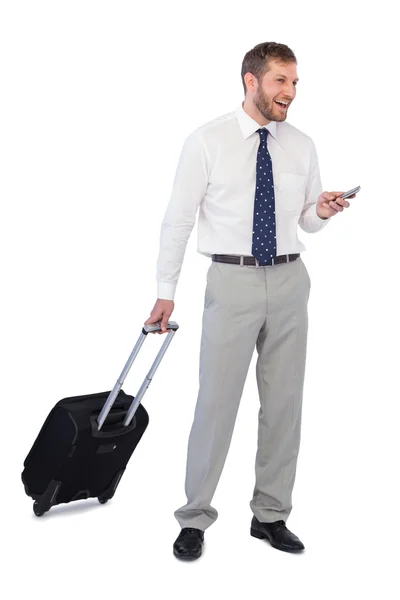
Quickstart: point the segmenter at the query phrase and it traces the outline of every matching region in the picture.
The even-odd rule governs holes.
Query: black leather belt
[[[252,266],[256,267],[265,266],[269,266],[284,263],[291,262],[297,259],[301,255],[298,253],[296,254],[282,255],[274,257],[269,260],[266,265],[260,265],[257,259],[253,256],[241,256],[233,255],[213,254],[211,258],[213,262],[219,262],[224,263],[235,264],[243,266]]]

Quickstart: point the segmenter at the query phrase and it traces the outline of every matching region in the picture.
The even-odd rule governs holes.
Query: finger
[[[161,329],[164,334],[167,331],[168,319],[167,317],[164,317],[161,324]]]
[[[161,317],[161,315],[159,316],[157,316],[151,315],[144,324],[145,325],[158,323]],[[154,335],[155,334],[159,332],[155,331],[151,331],[150,333]]]
[[[321,195],[328,203],[331,200],[335,200],[337,196],[330,192],[325,192]]]
[[[329,201],[330,200],[334,200],[344,194],[343,190],[342,192],[333,191],[335,192],[326,192],[323,194],[325,198]]]
[[[332,215],[336,214],[337,210],[335,207],[334,203],[332,201],[328,201],[330,202],[323,203],[323,206],[331,211]]]
[[[347,208],[348,207],[350,206],[349,202],[346,200],[341,198],[337,198],[335,202],[343,207]]]
[[[335,195],[336,198],[340,198],[345,192],[331,192],[332,195]],[[356,197],[356,193],[355,193],[350,196],[347,197],[349,198],[354,198]]]
[[[334,210],[338,212],[344,209],[341,206],[334,201],[331,200],[329,203],[329,206]]]
[[[329,205],[330,207],[338,212],[340,212],[344,210],[342,206],[335,201],[331,200],[329,203]]]
[[[162,318],[162,314],[152,313],[145,323],[146,324],[156,324],[160,322]]]

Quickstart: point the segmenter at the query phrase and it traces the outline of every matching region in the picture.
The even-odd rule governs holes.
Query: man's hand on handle
[[[161,331],[151,333],[163,334],[168,332],[167,327],[168,322],[172,313],[174,309],[174,301],[170,300],[162,299],[157,299],[150,316],[144,323],[146,325],[161,322]]]

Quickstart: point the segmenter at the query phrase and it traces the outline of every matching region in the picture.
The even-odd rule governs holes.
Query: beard
[[[269,100],[265,94],[262,89],[259,89],[257,94],[254,99],[254,103],[256,107],[265,119],[269,121],[285,121],[287,114],[287,110],[282,113],[276,104],[275,104],[273,99]]]

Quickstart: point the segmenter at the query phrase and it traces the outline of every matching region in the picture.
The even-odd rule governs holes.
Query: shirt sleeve
[[[173,300],[181,270],[188,241],[194,226],[198,209],[204,198],[208,183],[208,163],[204,145],[199,133],[195,131],[186,138],[181,151],[173,184],[172,194],[161,226],[159,255],[157,262],[157,282],[158,298],[163,299]]]
[[[319,168],[318,158],[315,145],[312,139],[310,138],[311,147],[310,152],[310,163],[308,177],[306,187],[305,201],[303,209],[299,219],[299,225],[305,232],[312,233],[319,231],[327,225],[331,218],[325,219],[320,218],[316,211],[317,201],[319,196],[323,191]]]

